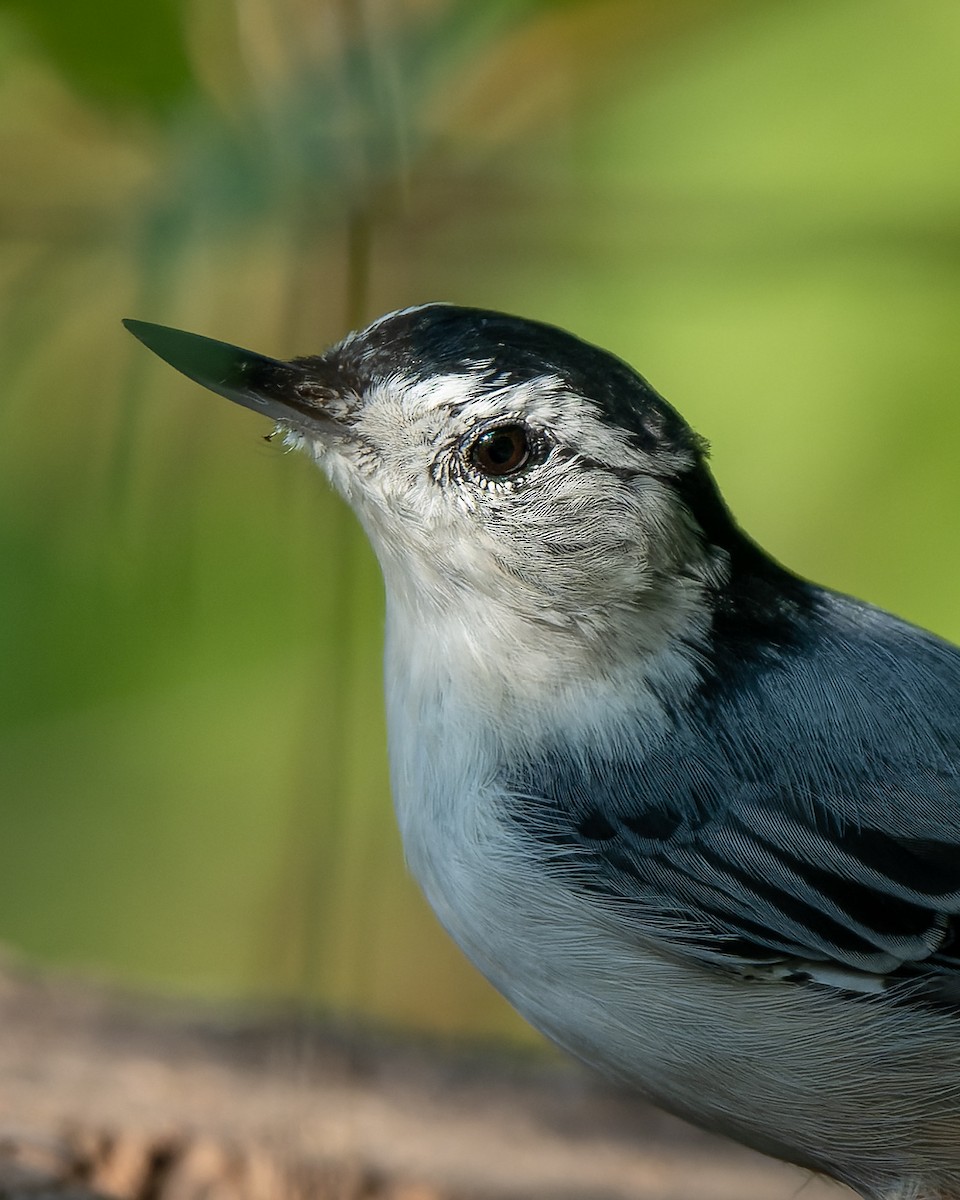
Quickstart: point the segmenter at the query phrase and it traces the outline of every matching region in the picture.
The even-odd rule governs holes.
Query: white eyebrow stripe
[[[405,412],[407,421],[413,424],[419,419],[443,417],[451,433],[463,433],[480,421],[513,417],[529,421],[547,431],[555,430],[560,440],[601,461],[613,448],[618,452],[610,465],[640,470],[649,463],[649,457],[632,443],[628,432],[609,425],[588,400],[571,389],[565,380],[556,375],[546,373],[518,382],[505,382],[490,386],[487,373],[495,369],[494,360],[482,360],[469,370],[438,374],[425,378],[397,372],[383,380],[367,392],[366,409],[371,416],[380,409],[394,413],[398,403]]]

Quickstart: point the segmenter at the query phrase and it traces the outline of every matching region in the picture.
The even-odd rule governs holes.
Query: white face
[[[715,598],[729,573],[731,553],[744,546],[703,463],[703,445],[679,416],[624,362],[553,327],[488,311],[433,304],[389,314],[319,356],[283,362],[203,337],[141,322],[127,322],[140,340],[195,381],[278,422],[289,442],[310,451],[364,523],[384,570],[388,604],[388,677],[399,679],[447,670],[446,696],[468,678],[472,695],[485,690],[490,707],[513,701],[521,712],[536,698],[566,694],[571,708],[583,708],[583,690],[593,685],[597,707],[614,695],[618,676],[635,696],[639,679],[651,679],[651,694],[696,673]]]
[[[384,373],[352,397],[341,396],[340,431],[329,435],[301,424],[287,440],[310,451],[359,516],[380,558],[390,605],[404,623],[458,630],[467,651],[489,660],[492,642],[500,640],[518,670],[518,656],[550,656],[558,667],[574,658],[589,661],[591,670],[605,670],[634,654],[657,650],[675,628],[688,623],[699,598],[704,554],[691,517],[670,486],[670,479],[693,465],[690,447],[639,449],[627,431],[604,419],[599,406],[550,371],[519,382],[498,382],[494,364],[477,362],[469,370],[432,374]]]

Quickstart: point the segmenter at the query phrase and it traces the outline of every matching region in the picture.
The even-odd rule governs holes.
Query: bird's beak
[[[303,364],[272,359],[245,349],[196,334],[133,319],[124,319],[123,326],[162,359],[192,380],[232,401],[277,421],[302,425],[304,416],[312,422],[328,423],[331,417],[324,409],[324,401],[331,394]]]

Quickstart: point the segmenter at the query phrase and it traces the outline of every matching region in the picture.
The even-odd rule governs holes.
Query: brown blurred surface
[[[569,1200],[783,1200],[802,1193],[803,1200],[841,1200],[844,1192],[804,1174],[707,1136],[595,1081],[577,1067],[490,1052],[399,1042],[292,1022],[242,1021],[117,998],[88,987],[7,970],[0,977],[0,1197],[107,1195],[152,1200],[272,1200],[283,1197],[331,1200],[511,1200],[554,1197]]]

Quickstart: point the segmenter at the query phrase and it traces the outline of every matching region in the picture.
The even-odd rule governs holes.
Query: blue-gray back
[[[545,757],[512,773],[516,816],[548,858],[551,869],[644,925],[652,918],[670,924],[688,952],[741,971],[749,963],[835,963],[846,969],[910,979],[912,996],[922,975],[941,1000],[960,999],[960,969],[952,987],[955,919],[960,910],[960,650],[878,609],[791,578],[774,630],[717,618],[716,650],[697,691],[668,711],[668,733],[653,750],[640,756],[627,744],[615,756],[579,755],[558,743]],[[753,630],[749,639],[737,640],[739,628]]]

